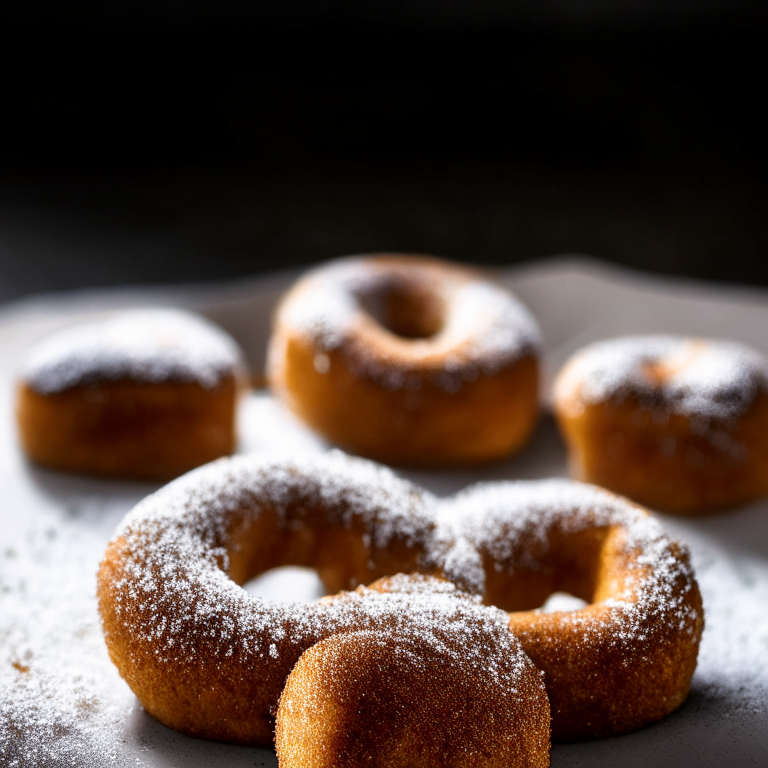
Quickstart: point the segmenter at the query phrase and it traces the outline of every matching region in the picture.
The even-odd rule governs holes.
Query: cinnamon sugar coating
[[[144,500],[126,519],[108,549],[98,575],[98,596],[106,642],[113,661],[147,710],[164,724],[192,735],[246,744],[272,744],[274,713],[284,681],[301,654],[314,643],[338,631],[362,628],[348,610],[325,605],[279,604],[249,596],[239,585],[269,568],[284,564],[313,566],[331,593],[401,571],[430,570],[439,549],[429,495],[373,464],[337,454],[296,460],[255,455],[221,460],[182,477]],[[408,621],[391,600],[381,607],[387,621]]]
[[[337,446],[389,464],[435,466],[479,463],[499,459],[523,446],[537,421],[540,331],[531,315],[511,294],[472,271],[431,257],[379,255],[341,259],[311,272],[292,288],[277,311],[269,356],[269,375],[274,392],[304,421]]]
[[[755,351],[736,343],[663,336],[621,338],[594,344],[575,354],[559,374],[555,384],[555,408],[560,427],[569,448],[572,472],[581,479],[596,483],[657,509],[682,514],[698,514],[744,503],[768,493],[768,478],[763,468],[768,464],[768,362]]]
[[[425,621],[406,599],[402,607],[417,621],[407,634],[387,627],[332,635],[304,652],[285,683],[277,715],[276,748],[281,767],[354,768],[361,765],[394,768],[406,765],[416,768],[450,767],[495,768],[549,766],[549,705],[540,674],[522,653],[518,642],[502,623],[489,626],[474,606],[452,620]],[[398,585],[389,584],[387,589],[397,593]]]

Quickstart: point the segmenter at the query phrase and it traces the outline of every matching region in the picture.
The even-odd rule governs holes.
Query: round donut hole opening
[[[302,602],[309,603],[316,602],[328,594],[317,573],[313,568],[298,566],[280,566],[266,571],[244,583],[242,587],[249,595],[277,602]]]
[[[568,612],[578,611],[587,607],[590,604],[585,600],[569,593],[560,591],[552,593],[538,609],[543,613]]]
[[[445,318],[445,302],[428,283],[397,280],[391,280],[376,289],[358,297],[362,308],[382,326],[391,333],[402,338],[412,340],[424,340],[435,336],[443,329]]]
[[[508,561],[515,564],[513,568],[506,566],[499,568],[490,554],[486,553],[486,579],[485,602],[512,613],[539,610],[546,612],[581,610],[622,590],[624,581],[624,536],[620,527],[608,526],[573,530],[566,526],[551,526],[544,536],[520,541],[512,545]]]

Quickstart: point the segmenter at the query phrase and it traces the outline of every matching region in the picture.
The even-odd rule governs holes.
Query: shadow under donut
[[[152,753],[152,765],[158,768],[207,768],[218,765],[225,765],[229,768],[277,768],[277,759],[273,750],[264,748],[237,746],[199,739],[184,735],[161,724],[139,706],[135,706],[126,720],[124,731],[128,741],[144,754]]]

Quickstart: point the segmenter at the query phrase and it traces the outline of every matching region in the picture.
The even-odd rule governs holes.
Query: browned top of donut
[[[203,645],[216,654],[260,655],[274,653],[288,636],[300,644],[347,623],[327,605],[277,604],[247,595],[228,575],[230,560],[238,555],[244,522],[269,509],[287,530],[329,525],[358,526],[370,559],[397,540],[408,541],[422,552],[420,562],[481,593],[485,586],[484,557],[490,555],[496,567],[523,571],[553,567],[547,543],[555,530],[569,535],[590,529],[621,529],[628,577],[600,601],[624,638],[631,643],[648,630],[649,622],[690,623],[692,606],[678,590],[696,585],[683,547],[668,539],[655,519],[629,502],[593,486],[565,480],[489,484],[472,488],[440,505],[434,497],[375,464],[336,452],[326,455],[287,458],[254,455],[223,459],[186,475],[143,501],[126,519],[117,534],[121,555],[120,578],[106,587],[118,606],[126,604],[125,619],[135,637],[153,643],[158,655],[196,654]],[[577,611],[562,620],[577,623],[582,612]],[[444,586],[437,594],[448,594],[454,587]],[[127,606],[142,606],[132,613]]]
[[[209,654],[256,659],[277,654],[283,642],[299,645],[329,633],[343,611],[336,607],[280,604],[250,596],[229,577],[232,562],[241,554],[248,525],[263,516],[288,533],[330,528],[358,530],[370,560],[399,540],[421,549],[424,561],[437,557],[442,545],[436,538],[431,496],[378,465],[333,452],[327,455],[309,455],[293,458],[255,454],[220,460],[187,474],[144,500],[123,522],[112,545],[119,547],[118,579],[102,585],[137,643],[151,644],[159,656]]]
[[[173,309],[144,309],[122,311],[102,319],[64,329],[38,342],[26,355],[20,373],[22,380],[35,391],[44,394],[56,393],[72,387],[122,379],[146,383],[171,382],[193,382],[207,389],[215,388],[223,378],[242,375],[244,370],[243,356],[234,340],[222,330],[202,317],[185,311]]]
[[[758,393],[768,391],[768,363],[758,352],[735,342],[694,339],[672,336],[639,336],[613,339],[593,344],[576,353],[563,368],[555,384],[555,396],[558,408],[566,414],[578,415],[586,405],[633,397],[646,407],[695,418],[724,420],[738,417],[751,405]]]
[[[389,389],[419,388],[422,375],[430,377],[445,390],[452,391],[481,374],[491,375],[539,349],[541,332],[531,314],[511,293],[477,273],[434,258],[419,256],[378,255],[340,259],[307,274],[289,293],[278,311],[277,327],[307,337],[318,350],[316,365],[319,371],[326,364],[323,354],[342,349],[358,375],[378,380]]]

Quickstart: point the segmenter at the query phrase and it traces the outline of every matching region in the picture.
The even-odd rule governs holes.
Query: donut
[[[392,465],[431,466],[469,465],[500,459],[523,446],[537,422],[540,332],[533,317],[508,291],[467,269],[431,257],[381,255],[340,259],[309,273],[290,290],[277,310],[268,356],[268,375],[274,393],[302,420],[330,441],[348,451]]]
[[[667,336],[627,337],[596,343],[576,353],[558,374],[554,390],[555,413],[569,451],[572,473],[578,478],[601,485],[655,509],[679,514],[694,515],[741,504],[768,493],[768,362],[756,352],[737,343]]]
[[[271,568],[286,564],[313,566],[330,593],[403,571],[430,570],[439,548],[429,495],[375,466],[339,455],[293,460],[256,454],[220,460],[183,476],[141,502],[125,520],[107,551],[98,575],[99,605],[109,656],[148,712],[165,725],[191,735],[243,744],[272,744],[274,713],[285,679],[305,649],[334,631],[337,624],[324,618],[330,607],[281,605],[249,596],[239,585]]]
[[[423,721],[399,720],[392,727],[432,735],[422,748],[430,754],[471,734],[468,724],[441,722],[448,706],[460,720],[484,706],[494,715],[485,725],[474,723],[475,733],[462,749],[479,755],[490,744],[498,746],[507,764],[487,754],[483,765],[548,765],[549,711],[541,678],[507,628],[507,613],[484,605],[449,582],[430,577],[404,577],[311,604],[279,604],[250,596],[238,585],[263,570],[286,562],[313,566],[331,590],[399,570],[434,570],[442,547],[429,495],[373,465],[338,454],[296,461],[255,455],[224,459],[190,473],[145,499],[126,519],[108,549],[98,574],[98,599],[106,643],[111,658],[146,710],[165,725],[191,735],[243,744],[272,744],[276,711],[286,680],[306,651],[335,634],[372,633],[372,640],[355,641],[361,667],[347,669],[350,686],[365,662],[382,654],[376,638],[387,634],[410,659],[401,664],[445,669],[445,680],[433,683],[434,706],[424,704],[413,711]],[[302,740],[298,723],[304,716],[288,702],[281,709],[288,713],[278,728],[283,744]],[[387,698],[384,694],[370,703],[380,714],[360,743],[382,744],[381,723]],[[514,736],[492,733],[494,720],[515,726]],[[405,702],[425,693],[398,688],[392,695]],[[401,732],[391,737],[405,748],[411,738]],[[450,700],[472,688],[474,700]],[[473,684],[473,680],[488,682],[487,692]],[[459,678],[461,659],[466,661],[464,680]],[[296,670],[294,686],[305,685]],[[313,670],[312,656],[304,667]]]
[[[471,487],[445,503],[442,515],[465,543],[451,568],[458,569],[463,558],[466,573],[481,570],[483,600],[509,612],[509,626],[535,665],[543,671],[551,708],[553,741],[574,741],[627,733],[659,720],[679,706],[687,695],[695,667],[703,625],[702,601],[686,549],[666,536],[657,521],[643,509],[602,489],[573,481],[557,480],[488,483]],[[538,609],[553,592],[567,592],[588,602],[583,610],[545,613]]]
[[[399,576],[341,596],[341,605],[347,608],[352,600],[362,603],[363,610],[382,610],[382,595],[371,601],[370,593],[384,589],[388,597],[402,604],[398,620],[375,621],[376,629],[332,634],[303,652],[285,683],[276,717],[275,744],[280,768],[357,768],[361,765],[395,768],[406,765],[418,768],[473,766],[478,768],[549,765],[549,704],[540,676],[520,651],[518,642],[505,626],[504,618],[497,624],[489,621],[475,601],[456,613],[442,610],[442,600],[460,605],[463,600],[448,582]]]
[[[103,319],[63,330],[39,342],[28,353],[21,367],[17,393],[17,422],[22,449],[30,460],[48,468],[91,475],[140,480],[166,481],[204,463],[233,452],[236,441],[235,417],[237,400],[243,388],[245,371],[240,350],[230,337],[203,318],[179,310],[155,309],[122,311]]]
[[[486,484],[444,501],[370,462],[335,452],[325,455],[284,457],[255,454],[223,459],[189,473],[144,500],[126,517],[108,548],[98,574],[99,609],[109,655],[148,712],[167,726],[191,735],[243,744],[270,744],[278,711],[278,748],[287,764],[321,764],[319,754],[329,749],[333,765],[353,764],[361,756],[344,734],[354,725],[364,697],[377,724],[388,720],[395,702],[406,706],[430,690],[428,700],[413,706],[430,708],[422,759],[440,763],[432,749],[463,740],[464,725],[444,719],[448,700],[468,715],[477,708],[464,698],[472,683],[460,677],[455,660],[465,658],[479,696],[498,723],[521,717],[528,725],[539,717],[523,703],[511,710],[492,677],[509,682],[490,659],[503,658],[523,675],[508,692],[533,691],[535,680],[521,670],[541,669],[551,707],[553,737],[565,741],[633,731],[668,714],[685,699],[695,665],[703,623],[701,599],[685,548],[665,536],[657,522],[640,508],[606,491],[571,481]],[[268,569],[287,563],[315,568],[329,592],[358,587],[315,604],[280,604],[249,596],[239,585]],[[396,756],[412,746],[418,726],[400,723],[393,733],[370,733],[364,740],[378,749],[385,739]],[[571,592],[591,604],[581,611],[545,614],[534,609],[556,590]],[[534,746],[499,746],[480,720],[469,748],[509,756],[517,749],[539,754]],[[432,687],[420,681],[412,691],[390,678],[420,664],[435,679]],[[324,671],[335,657],[360,660],[331,681]],[[341,689],[349,692],[344,711],[332,709]],[[321,709],[326,726],[302,729]],[[384,687],[373,696],[367,685],[378,677]],[[540,744],[544,732],[533,729],[530,744]],[[300,705],[301,691],[312,692],[313,700]],[[515,651],[518,642],[535,667]]]

